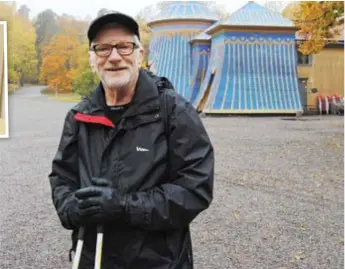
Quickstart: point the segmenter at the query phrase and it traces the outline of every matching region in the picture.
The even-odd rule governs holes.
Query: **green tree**
[[[34,21],[34,25],[36,30],[36,34],[37,36],[35,44],[38,60],[39,67],[39,71],[40,73],[42,62],[42,46],[44,46],[50,43],[51,39],[59,32],[59,27],[56,22],[58,15],[50,9],[48,9],[38,14],[37,18]]]
[[[78,54],[79,54],[79,62],[78,60],[79,65],[75,73],[76,74],[74,79],[72,83],[72,91],[82,96],[88,96],[96,86],[99,82],[99,78],[98,77],[95,73],[90,66],[88,56],[88,44],[86,43],[80,47]]]
[[[17,12],[18,12],[18,16],[19,15],[22,17],[27,19],[28,21],[29,19],[30,9],[25,5],[21,5]]]
[[[88,96],[97,85],[99,82],[99,80],[95,73],[94,74],[91,70],[85,69],[84,71],[76,76],[72,83],[72,91],[82,96]]]

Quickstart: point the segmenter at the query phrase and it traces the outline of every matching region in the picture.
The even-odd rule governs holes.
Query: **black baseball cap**
[[[119,12],[113,11],[109,11],[104,12],[97,17],[90,23],[89,28],[87,34],[89,41],[89,43],[91,43],[103,26],[110,23],[114,23],[114,22],[124,26],[125,29],[126,27],[129,31],[138,36],[139,40],[140,40],[139,30],[139,26],[137,22],[131,17],[125,14]]]

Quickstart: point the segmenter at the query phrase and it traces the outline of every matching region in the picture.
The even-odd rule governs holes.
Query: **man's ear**
[[[91,52],[93,51],[89,51],[88,53],[88,57],[89,65],[93,73],[96,73],[95,64],[95,60],[94,56],[95,57],[93,53]]]

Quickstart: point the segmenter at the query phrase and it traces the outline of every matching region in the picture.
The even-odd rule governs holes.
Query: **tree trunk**
[[[23,76],[21,76],[19,81],[20,87],[23,87],[24,85],[24,80]]]

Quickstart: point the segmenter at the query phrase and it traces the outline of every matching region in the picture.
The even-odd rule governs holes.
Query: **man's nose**
[[[108,58],[109,61],[118,61],[122,60],[122,58],[120,54],[118,53],[116,48],[113,48],[111,53]]]

